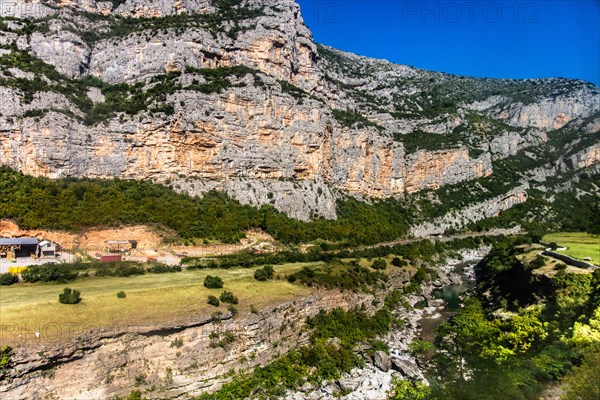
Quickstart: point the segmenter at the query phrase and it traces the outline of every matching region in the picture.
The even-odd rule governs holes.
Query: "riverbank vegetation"
[[[475,294],[456,315],[438,329],[434,365],[430,372],[431,391],[422,399],[469,399],[473,400],[507,398],[518,400],[538,399],[548,385],[564,381],[565,399],[588,399],[591,393],[597,393],[600,379],[600,370],[594,362],[600,351],[600,270],[568,274],[563,268],[550,275],[535,273],[540,267],[535,261],[528,262],[520,256],[529,250],[527,238],[512,238],[497,244],[478,267],[478,286]]]
[[[324,380],[338,379],[343,372],[349,372],[352,368],[364,365],[364,361],[352,349],[360,342],[370,342],[376,347],[375,338],[388,332],[392,325],[393,320],[390,309],[396,305],[392,300],[398,296],[388,296],[383,307],[371,315],[360,309],[346,311],[340,308],[327,312],[322,311],[306,321],[306,327],[312,331],[309,344],[291,350],[281,357],[265,366],[258,367],[252,373],[239,375],[216,392],[196,397],[196,400],[224,400],[254,398],[275,398],[284,396],[287,390],[296,389],[307,382],[317,386]]]

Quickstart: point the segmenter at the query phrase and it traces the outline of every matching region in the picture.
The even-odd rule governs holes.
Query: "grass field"
[[[0,288],[0,343],[9,343],[20,335],[22,339],[33,338],[36,331],[41,333],[41,340],[67,339],[76,333],[102,327],[153,325],[182,322],[209,316],[217,310],[226,312],[226,303],[217,308],[207,304],[207,296],[211,294],[218,297],[223,290],[232,291],[239,299],[238,310],[244,312],[254,305],[259,309],[265,305],[292,299],[310,293],[310,288],[288,283],[284,276],[296,271],[307,265],[314,265],[320,263],[300,263],[275,266],[276,279],[265,282],[258,282],[253,277],[254,269],[198,270],[164,274],[150,274],[128,277],[95,277],[85,278],[66,284],[21,284]],[[58,297],[65,286],[81,291],[82,302],[75,305],[59,304]],[[205,275],[219,275],[224,281],[224,287],[220,289],[208,289],[203,286]],[[127,298],[119,299],[116,295],[120,291],[125,291]]]
[[[599,238],[580,232],[564,232],[562,233],[555,233],[549,234],[543,237],[543,241],[547,243],[555,242],[560,246],[568,247],[566,251],[558,251],[574,258],[582,260],[586,257],[590,257],[593,263],[600,266],[600,245]]]

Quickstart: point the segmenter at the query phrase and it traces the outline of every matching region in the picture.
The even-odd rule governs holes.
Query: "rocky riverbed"
[[[409,295],[405,297],[407,308],[401,305],[393,311],[394,318],[405,322],[391,330],[385,337],[379,338],[389,346],[389,353],[378,351],[371,356],[367,354],[368,347],[355,349],[365,358],[366,363],[364,367],[355,369],[335,381],[325,382],[318,388],[306,383],[299,391],[287,393],[286,400],[309,400],[341,398],[347,400],[373,400],[386,399],[391,388],[393,378],[417,380],[428,384],[422,367],[409,351],[409,346],[413,341],[422,337],[433,336],[433,332],[437,326],[448,318],[452,313],[445,310],[447,303],[435,293],[445,288],[467,286],[475,281],[474,267],[489,251],[490,247],[482,247],[475,250],[462,250],[458,257],[450,259],[443,264],[432,268],[438,273],[438,279],[425,283],[418,294]],[[341,392],[347,394],[340,396]]]

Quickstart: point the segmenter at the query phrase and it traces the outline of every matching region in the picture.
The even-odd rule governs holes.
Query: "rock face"
[[[65,0],[46,4],[18,2],[11,8],[2,8],[3,15],[18,17],[0,25],[0,56],[3,71],[0,83],[0,163],[28,174],[51,177],[115,177],[170,182],[175,189],[199,195],[209,189],[223,190],[245,204],[270,205],[298,219],[336,218],[335,200],[347,194],[360,198],[400,198],[408,194],[494,175],[494,162],[549,142],[549,133],[567,129],[573,143],[581,136],[594,137],[600,129],[600,93],[596,86],[580,81],[557,79],[514,81],[457,77],[362,57],[315,44],[296,3],[291,0],[240,0],[225,2],[210,0],[97,2],[93,0]],[[577,156],[566,154],[572,168],[586,168],[598,162],[596,139]]]
[[[449,213],[430,222],[426,222],[411,228],[412,235],[416,237],[427,237],[431,235],[441,234],[450,228],[457,228],[471,222],[476,222],[482,219],[493,217],[501,212],[527,200],[527,187],[522,186],[512,190],[505,194],[485,201],[474,204],[453,212]]]
[[[0,385],[0,398],[25,399],[49,397],[86,399],[109,398],[128,395],[135,384],[144,391],[144,398],[185,398],[218,389],[228,380],[230,370],[245,371],[264,364],[293,347],[307,343],[308,337],[306,331],[300,331],[307,317],[316,315],[319,311],[342,307],[347,309],[363,304],[369,310],[373,295],[332,292],[319,292],[310,296],[279,305],[273,309],[264,310],[258,315],[248,314],[234,318],[226,314],[217,325],[208,317],[171,326],[124,327],[120,329],[91,331],[63,346],[40,345],[18,350],[12,358],[11,380]],[[230,333],[235,339],[227,345],[218,346],[218,336]]]
[[[408,306],[399,306],[392,310],[395,319],[404,322],[395,326],[385,337],[379,338],[389,346],[389,355],[384,352],[375,352],[373,357],[366,357],[367,361],[365,367],[357,367],[350,372],[344,374],[334,382],[325,382],[318,388],[304,388],[299,392],[288,393],[284,400],[326,400],[339,398],[345,400],[362,400],[366,399],[381,400],[389,398],[389,393],[393,388],[392,379],[396,378],[422,382],[428,385],[422,368],[416,358],[409,352],[410,344],[416,339],[423,338],[423,333],[422,319],[442,318],[439,312],[443,309],[445,304],[442,299],[436,306],[431,306],[434,300],[433,291],[437,288],[433,282],[423,284],[418,294],[413,294],[405,297]],[[482,247],[474,250],[464,250],[460,252],[460,259],[451,259],[445,264],[434,267],[438,275],[437,283],[441,286],[453,284],[462,284],[467,281],[475,281],[474,265],[489,252],[490,247]],[[364,357],[368,355],[365,350],[371,349],[367,343],[354,349]],[[454,267],[467,261],[470,266],[461,272],[456,271]],[[428,306],[424,308],[414,306],[423,302],[428,302]]]
[[[445,184],[455,184],[466,180],[470,180],[485,176],[489,176],[492,172],[491,161],[488,153],[477,159],[472,159],[466,149],[460,149],[458,150],[448,150],[433,152],[419,151],[407,157],[407,165],[405,190],[410,193],[425,189],[436,189]]]

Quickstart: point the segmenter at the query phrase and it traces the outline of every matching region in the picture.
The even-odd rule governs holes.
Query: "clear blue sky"
[[[600,0],[490,1],[482,0],[432,1],[390,0],[296,0],[301,6],[303,18],[311,30],[317,42],[355,53],[421,68],[467,76],[514,78],[562,77],[582,79],[600,85]]]

